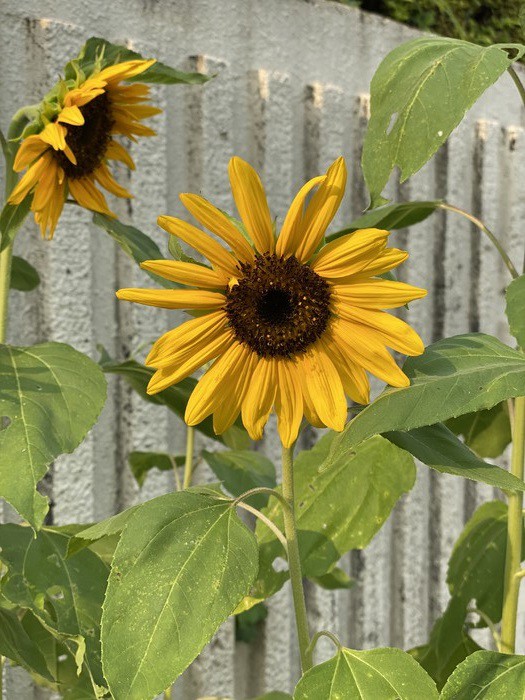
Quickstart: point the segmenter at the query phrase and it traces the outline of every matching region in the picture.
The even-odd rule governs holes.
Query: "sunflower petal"
[[[397,267],[409,257],[409,253],[400,249],[392,248],[387,248],[374,259],[370,261],[368,265],[351,278],[338,279],[339,283],[362,280],[366,280],[370,278],[384,273]]]
[[[355,362],[344,353],[339,347],[329,328],[319,341],[337,369],[341,379],[345,393],[356,403],[363,404],[368,404],[370,400],[370,384],[364,368]]]
[[[39,135],[42,141],[52,146],[54,150],[64,150],[66,146],[65,138],[67,134],[67,128],[56,122],[52,122],[47,125]]]
[[[116,296],[120,299],[134,302],[146,305],[170,309],[217,309],[222,307],[226,300],[224,294],[199,290],[146,289],[138,288],[125,288],[117,291]]]
[[[276,244],[276,251],[279,256],[289,256],[294,254],[299,244],[299,239],[302,232],[302,226],[305,202],[307,197],[313,188],[321,184],[326,179],[326,175],[322,175],[314,178],[307,182],[299,191],[295,197],[287,213]]]
[[[70,193],[79,205],[87,209],[102,213],[113,218],[117,217],[108,207],[105,197],[96,187],[92,179],[88,176],[77,179],[68,179],[68,185]]]
[[[130,193],[114,179],[105,163],[100,163],[97,169],[93,172],[93,176],[101,186],[111,193],[119,197],[126,198],[132,198],[135,196]]]
[[[77,126],[83,125],[85,122],[84,116],[78,106],[74,105],[63,108],[57,118],[57,122],[69,124]]]
[[[262,183],[256,171],[245,161],[238,157],[233,157],[229,164],[229,175],[233,196],[240,216],[258,252],[263,253],[274,250],[274,238],[272,221],[266,197]]]
[[[347,416],[347,403],[340,377],[334,365],[320,344],[316,343],[306,352],[302,359],[300,371],[304,371],[306,387],[313,403],[317,414],[324,425],[334,430],[339,431],[343,430]]]
[[[335,240],[325,245],[311,263],[311,268],[318,274],[325,278],[331,279],[344,278],[351,276],[359,272],[371,262],[385,247],[389,232],[373,228],[359,230]]]
[[[168,280],[194,287],[212,289],[218,289],[227,285],[228,279],[224,274],[201,265],[193,263],[162,259],[144,261],[139,265],[143,268]]]
[[[49,145],[41,139],[39,135],[32,135],[25,138],[16,154],[14,162],[13,168],[17,173],[26,168],[34,162],[45,150],[49,148]]]
[[[278,382],[278,389],[275,404],[275,408],[278,420],[278,429],[280,437],[284,447],[291,447],[297,438],[303,414],[303,394],[297,365],[293,360],[287,361],[286,360],[277,362]]]
[[[273,358],[260,357],[250,381],[247,392],[242,405],[242,421],[252,440],[258,440],[262,438],[263,431],[276,398],[278,377],[277,368],[278,361]]]
[[[221,434],[231,427],[239,415],[243,401],[248,389],[250,380],[258,361],[258,356],[246,346],[244,346],[244,355],[239,358],[238,369],[236,373],[232,375],[228,388],[215,410],[213,416],[213,426],[216,434]]]
[[[105,159],[115,160],[123,163],[131,170],[135,170],[135,164],[132,158],[126,149],[120,144],[116,140],[111,140],[108,145],[105,155]]]
[[[12,192],[8,200],[9,204],[19,204],[32,189],[33,189],[40,179],[42,175],[51,163],[52,157],[51,152],[45,154],[33,164],[22,177]]]
[[[110,83],[117,81],[125,80],[131,78],[144,72],[156,62],[156,59],[145,60],[143,59],[137,59],[116,64],[103,69],[96,77],[97,79],[106,81]]]
[[[387,309],[399,307],[411,301],[425,297],[427,290],[400,282],[380,279],[369,279],[365,281],[360,281],[352,283],[334,285],[332,295],[335,302],[352,305],[368,309]]]

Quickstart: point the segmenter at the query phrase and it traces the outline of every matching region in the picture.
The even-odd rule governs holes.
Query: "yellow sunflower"
[[[229,174],[236,207],[251,241],[247,240],[225,214],[197,194],[181,194],[184,206],[206,228],[227,243],[231,251],[199,229],[175,217],[159,216],[158,225],[199,251],[210,263],[212,268],[186,262],[163,260],[143,262],[143,267],[167,279],[194,288],[185,290],[123,289],[116,293],[120,299],[171,309],[186,309],[199,315],[163,335],[152,347],[145,363],[156,369],[147,389],[153,395],[188,376],[207,363],[214,361],[195,387],[188,403],[184,420],[194,426],[213,413],[214,430],[219,434],[229,428],[240,414],[251,439],[260,439],[271,411],[276,411],[280,436],[285,447],[290,447],[297,438],[303,414],[312,425],[342,431],[347,417],[347,396],[359,404],[369,403],[369,372],[397,388],[410,383],[387,350],[387,346],[404,354],[419,355],[425,347],[411,326],[384,311],[425,296],[425,290],[400,282],[381,279],[376,276],[396,267],[409,256],[405,251],[387,247],[388,230],[362,229],[320,247],[327,229],[342,200],[346,182],[346,169],[343,157],[335,161],[325,174],[306,183],[292,202],[277,239],[262,183],[251,166],[236,156],[230,161]]]
[[[135,136],[153,136],[156,132],[140,123],[143,119],[159,113],[160,109],[144,103],[148,100],[149,88],[142,84],[122,85],[121,82],[142,73],[153,64],[155,60],[132,60],[108,67],[92,75],[76,87],[62,91],[57,113],[39,133],[27,136],[20,146],[14,164],[15,171],[27,170],[9,197],[9,204],[19,204],[30,191],[34,193],[31,209],[44,237],[52,238],[68,192],[80,206],[114,217],[102,193],[96,186],[96,182],[114,195],[129,198],[133,196],[112,177],[107,164],[108,160],[120,161],[134,170],[133,160],[125,148],[111,137],[118,133],[136,141]]]

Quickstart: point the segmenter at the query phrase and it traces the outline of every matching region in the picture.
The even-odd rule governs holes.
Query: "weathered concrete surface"
[[[368,203],[358,167],[368,108],[367,91],[374,71],[387,51],[418,33],[396,23],[324,0],[144,0],[73,2],[69,0],[4,0],[0,7],[0,123],[4,128],[15,108],[38,99],[89,35],[98,35],[130,45],[171,64],[219,74],[204,87],[157,88],[155,96],[166,111],[154,119],[158,137],[132,146],[137,172],[123,176],[137,196],[130,206],[120,202],[113,205],[121,215],[152,235],[164,251],[165,235],[154,225],[158,213],[183,214],[178,192],[199,191],[223,208],[232,208],[225,166],[233,153],[248,159],[262,172],[273,212],[281,218],[294,191],[309,176],[321,171],[339,154],[347,156],[351,177],[337,226],[359,214]],[[406,648],[423,642],[447,598],[445,579],[449,550],[464,521],[481,500],[493,496],[491,491],[435,474],[420,465],[417,484],[367,551],[345,558],[345,565],[360,583],[349,594],[308,590],[312,627],[335,629],[344,642],[363,647],[392,643]],[[67,341],[96,358],[96,343],[102,343],[113,355],[124,357],[174,323],[164,311],[116,303],[115,289],[152,283],[123,257],[106,236],[91,225],[89,214],[66,211],[52,244],[41,241],[32,223],[19,235],[16,249],[39,269],[44,283],[31,294],[14,293],[10,340],[22,344],[50,338]],[[517,263],[522,258],[525,205],[520,189],[524,179],[524,115],[510,78],[503,77],[479,102],[439,155],[408,183],[389,192],[396,199],[447,197],[452,203],[478,213],[507,240]],[[170,476],[153,474],[139,494],[125,463],[132,449],[180,450],[184,442],[184,427],[158,407],[148,405],[113,380],[101,422],[75,454],[56,461],[50,485],[55,523],[101,518],[137,500],[149,498],[172,488]],[[409,232],[396,233],[396,242],[409,248],[412,258],[401,274],[404,280],[430,288],[428,298],[411,306],[407,314],[427,342],[441,335],[479,329],[505,337],[501,319],[506,275],[493,251],[466,222],[450,215],[433,217]],[[232,622],[226,624],[202,656],[176,685],[175,697],[187,700],[210,694],[235,695],[239,700],[266,690],[291,688],[299,670],[289,592],[285,589],[269,603],[269,615],[260,640],[255,645],[235,644]],[[7,678],[5,697],[13,700],[43,698],[18,670]],[[274,427],[261,449],[278,459]],[[519,624],[520,650],[525,651],[525,619]],[[320,656],[326,657],[330,647],[320,645]]]

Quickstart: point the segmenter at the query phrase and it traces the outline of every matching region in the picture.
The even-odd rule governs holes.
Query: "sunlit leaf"
[[[491,651],[480,650],[471,655],[457,667],[448,680],[440,695],[441,700],[499,700],[517,698],[522,698],[525,686],[525,656],[505,654]]]

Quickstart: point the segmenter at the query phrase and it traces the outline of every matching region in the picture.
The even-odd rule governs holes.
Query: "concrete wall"
[[[396,23],[330,2],[297,0],[106,0],[3,0],[0,9],[0,122],[4,128],[15,108],[37,100],[54,81],[63,65],[91,34],[126,43],[173,65],[219,74],[206,87],[155,88],[155,97],[166,112],[153,119],[159,136],[131,147],[138,169],[131,175],[119,173],[137,196],[130,204],[116,203],[115,210],[154,237],[164,251],[167,237],[154,225],[157,214],[180,215],[179,191],[201,192],[222,208],[232,210],[226,168],[233,153],[248,159],[262,173],[273,211],[281,218],[293,193],[306,178],[322,171],[341,152],[347,157],[351,175],[347,195],[335,224],[341,226],[368,204],[358,165],[367,118],[369,81],[385,53],[418,33]],[[391,644],[407,648],[425,641],[431,624],[447,603],[445,579],[449,551],[464,522],[480,502],[493,496],[493,489],[438,475],[421,466],[417,483],[367,550],[345,558],[345,565],[359,583],[351,592],[307,591],[313,629],[330,628],[346,643],[360,648]],[[37,267],[43,279],[40,288],[28,294],[14,293],[9,339],[17,345],[50,339],[68,342],[95,358],[98,342],[121,359],[174,324],[166,312],[115,302],[115,288],[148,285],[150,280],[128,262],[108,237],[92,226],[89,214],[66,208],[53,243],[42,242],[31,222],[18,237],[16,250]],[[481,216],[505,239],[517,263],[522,256],[525,200],[518,201],[525,175],[523,111],[509,77],[503,77],[481,100],[439,154],[412,180],[389,194],[396,199],[428,199],[442,197]],[[110,380],[109,397],[99,424],[73,455],[57,460],[45,484],[52,498],[52,522],[92,521],[173,488],[170,476],[153,473],[139,493],[126,466],[127,453],[134,449],[180,450],[184,443],[184,427],[161,409],[146,404],[116,381]],[[409,249],[413,258],[401,273],[407,281],[430,288],[428,297],[406,313],[426,341],[472,329],[494,333],[505,339],[502,290],[508,279],[491,247],[462,219],[443,213],[409,231],[397,233],[395,243]],[[235,643],[233,623],[229,620],[176,687],[175,697],[187,700],[210,694],[250,697],[266,690],[291,688],[299,670],[289,591],[285,589],[269,602],[269,617],[256,644]],[[26,700],[43,697],[20,671],[10,672],[6,686],[9,700]],[[277,458],[274,428],[260,448]],[[520,651],[525,651],[525,619],[519,622]],[[320,659],[330,650],[321,643]]]

